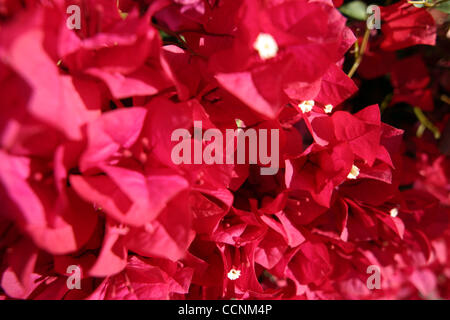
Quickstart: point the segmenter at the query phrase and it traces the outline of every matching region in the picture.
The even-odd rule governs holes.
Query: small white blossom
[[[357,166],[353,165],[352,166],[351,170],[347,177],[349,179],[356,179],[358,176],[360,172],[360,170]]]
[[[301,102],[298,106],[303,113],[305,113],[310,112],[315,104],[316,103],[312,100],[309,100]]]
[[[397,208],[392,208],[390,211],[390,216],[394,218],[397,217],[397,216],[399,212]]]
[[[241,273],[241,271],[240,270],[232,269],[231,269],[227,275],[230,280],[235,280],[239,278]]]
[[[261,59],[266,60],[272,58],[276,56],[278,51],[278,46],[274,38],[269,34],[264,33],[260,33],[254,43],[254,49],[258,52]]]

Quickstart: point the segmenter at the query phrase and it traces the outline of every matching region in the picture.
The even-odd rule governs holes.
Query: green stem
[[[382,114],[388,106],[391,101],[393,97],[393,93],[391,93],[387,95],[382,102],[380,106],[381,112]]]
[[[352,78],[357,70],[362,61],[363,56],[367,46],[370,36],[370,29],[366,28],[361,46],[359,49],[357,49],[355,62],[354,63],[348,74],[348,77]]]
[[[420,108],[416,107],[413,108],[413,109],[416,116],[422,125],[431,131],[434,135],[435,139],[439,139],[441,135],[440,131],[426,116]]]
[[[450,105],[450,97],[446,96],[448,95],[442,94],[444,95],[441,95],[440,99],[445,103]]]

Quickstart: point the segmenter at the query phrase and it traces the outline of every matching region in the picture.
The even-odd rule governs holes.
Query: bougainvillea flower
[[[114,276],[106,278],[88,298],[89,299],[120,300],[125,299],[130,300],[153,299],[168,299],[177,297],[187,293],[192,276],[193,270],[187,267],[181,267],[176,263],[159,259],[154,259],[148,260],[135,257],[131,257],[128,262],[125,270]]]
[[[388,50],[393,51],[421,44],[426,45],[434,45],[436,40],[436,25],[434,19],[425,8],[417,8],[413,5],[403,0],[389,6],[381,8],[382,30],[384,39],[380,47],[384,50]]]
[[[450,299],[450,248],[449,83],[448,64],[444,55],[449,36],[441,4],[428,2],[423,6],[402,0],[392,4],[381,1],[381,29],[368,29],[357,4],[334,0],[154,0],[150,1],[72,0],[0,0],[0,300],[17,299],[187,299]]]
[[[82,201],[74,191],[66,186],[67,174],[70,161],[64,164],[64,158],[67,154],[61,146],[55,153],[55,168],[48,167],[48,163],[34,159],[9,155],[3,152],[0,153],[1,162],[5,169],[1,175],[2,200],[2,204],[8,208],[2,215],[14,221],[28,236],[32,238],[37,246],[55,254],[61,254],[75,251],[88,240],[95,227],[96,216],[93,207]]]
[[[392,97],[391,104],[402,102],[408,103],[408,104],[419,107],[426,111],[431,111],[434,107],[431,88],[429,87],[430,83],[430,78],[427,69],[420,56],[413,56],[396,62],[392,69],[391,77],[391,81],[394,88],[394,96]]]
[[[342,58],[342,55],[355,39],[348,36],[345,21],[328,2],[310,2],[295,1],[262,5],[257,2],[249,1],[241,8],[239,24],[234,41],[231,48],[218,53],[211,58],[210,69],[215,73],[215,77],[224,89],[229,91],[257,112],[267,117],[273,118],[286,100],[286,94],[284,90],[289,88],[289,96],[305,100],[312,97],[305,96],[297,89],[299,86],[308,87],[308,83],[314,83],[319,80],[332,65]],[[324,20],[334,21],[333,28],[320,24]],[[269,84],[275,73],[277,77],[277,87]],[[292,11],[297,11],[302,14],[294,16],[288,14]],[[302,27],[301,36],[295,31]],[[322,45],[323,42],[327,42],[326,46]],[[313,60],[308,61],[309,57]]]
[[[111,14],[115,17],[109,24],[101,27],[93,26],[98,28],[100,32],[86,35],[81,39],[73,32],[65,31],[62,36],[64,40],[59,47],[63,65],[68,68],[71,73],[85,74],[98,78],[106,84],[114,98],[119,99],[134,96],[154,95],[159,91],[171,86],[171,83],[165,74],[161,65],[161,44],[157,30],[149,24],[151,9],[142,18],[136,10],[131,11],[125,20],[120,17],[118,8],[113,6],[111,1],[100,4],[104,11],[111,10]],[[98,16],[98,5],[92,2],[86,9],[86,15]],[[96,23],[103,24],[102,19]],[[92,25],[96,21],[89,21]],[[128,58],[133,55],[133,59]]]
[[[41,8],[33,12],[25,12],[20,14],[18,18],[9,24],[0,36],[2,63],[2,74],[2,82],[6,82],[10,76],[17,81],[11,93],[13,98],[7,101],[6,110],[1,112],[8,112],[7,118],[15,118],[17,122],[27,122],[27,117],[41,121],[50,126],[61,131],[67,138],[76,139],[81,139],[81,126],[98,116],[100,107],[100,91],[88,89],[96,86],[95,82],[60,74],[54,57],[56,53],[55,47],[57,44],[56,39],[50,39],[51,43],[46,38],[46,34],[54,27],[45,20],[45,15],[53,13]],[[3,130],[7,130],[9,135],[14,134],[12,124],[8,122],[9,126],[2,125]],[[34,52],[30,58],[29,52]]]

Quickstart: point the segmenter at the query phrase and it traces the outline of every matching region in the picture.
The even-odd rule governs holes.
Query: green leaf
[[[441,3],[434,7],[437,9],[445,13],[450,14],[450,1],[446,1],[446,2]]]
[[[161,30],[159,30],[159,32],[160,36],[163,41],[171,38],[172,37],[165,32]]]
[[[338,9],[345,15],[349,17],[354,19],[363,21],[366,20],[367,16],[366,9],[367,11],[367,5],[362,1],[356,0],[358,1],[353,1],[345,4]]]

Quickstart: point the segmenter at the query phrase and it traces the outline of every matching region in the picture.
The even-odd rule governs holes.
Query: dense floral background
[[[381,29],[366,28],[366,7],[373,2],[330,0],[0,0],[0,299],[450,299],[450,41],[448,1],[374,1],[381,8]],[[202,121],[204,129],[268,128],[280,130],[280,170],[273,176],[260,175],[261,163],[250,165],[175,165],[171,159],[171,133],[178,128],[193,130],[193,121]],[[71,30],[67,24],[69,5],[81,7],[81,28]],[[368,288],[369,266],[380,268],[380,288]],[[77,266],[81,272],[80,288],[69,288],[70,267]]]

